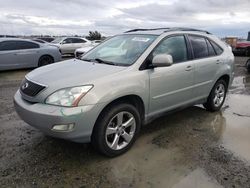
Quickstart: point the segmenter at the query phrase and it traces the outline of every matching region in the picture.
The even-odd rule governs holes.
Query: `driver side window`
[[[174,36],[163,39],[160,43],[154,50],[152,55],[154,56],[160,54],[168,54],[172,56],[173,58],[173,62],[176,63],[182,62],[188,60],[188,56],[186,44],[185,37],[181,35],[177,36]]]

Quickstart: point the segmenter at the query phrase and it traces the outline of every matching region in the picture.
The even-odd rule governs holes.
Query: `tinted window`
[[[0,51],[17,50],[16,49],[16,42],[14,41],[3,41],[5,42],[1,42],[0,45]]]
[[[72,43],[72,38],[68,38],[64,40],[63,43],[66,44]]]
[[[206,40],[207,43],[209,56],[215,56],[216,54],[214,49],[210,42],[211,41]]]
[[[202,37],[198,36],[189,36],[190,41],[193,49],[194,57],[195,58],[203,58],[208,56],[208,48],[207,46],[206,39]]]
[[[24,49],[28,49],[39,48],[39,45],[35,43],[24,41],[16,41],[16,48],[17,50],[21,49],[19,50]]]
[[[74,38],[72,40],[73,43],[85,43],[86,41],[82,39]]]
[[[219,55],[223,53],[223,51],[221,47],[214,42],[212,41],[210,41],[217,55]]]
[[[154,56],[158,54],[168,54],[172,55],[173,59],[173,62],[176,63],[180,62],[185,61],[189,58],[187,58],[187,53],[186,42],[184,36],[175,36],[164,39],[157,47],[156,47],[153,53],[153,57]]]
[[[41,43],[45,43],[45,41],[37,39],[33,39],[33,41]]]

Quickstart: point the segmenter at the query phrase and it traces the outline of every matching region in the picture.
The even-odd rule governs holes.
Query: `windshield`
[[[59,38],[54,39],[56,40],[51,41],[51,43],[60,43],[61,42],[63,38],[59,37]]]
[[[124,34],[126,35],[120,35],[113,37],[106,41],[102,43],[92,50],[81,57],[82,60],[94,60],[98,59],[99,61],[102,60],[102,62],[111,62],[117,65],[126,66],[128,66],[134,63],[155,39],[158,36],[152,35],[130,35]]]

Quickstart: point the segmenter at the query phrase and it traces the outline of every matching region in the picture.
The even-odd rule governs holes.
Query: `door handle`
[[[191,71],[192,70],[192,66],[190,65],[188,66],[187,66],[185,70],[187,71]]]
[[[216,60],[216,64],[218,64],[222,63],[221,60]]]

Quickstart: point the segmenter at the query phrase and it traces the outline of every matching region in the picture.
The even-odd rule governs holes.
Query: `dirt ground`
[[[223,108],[220,112],[210,113],[200,106],[191,107],[179,112],[163,117],[144,127],[137,141],[130,151],[123,155],[112,159],[104,157],[96,153],[89,144],[79,144],[48,137],[41,132],[24,123],[17,115],[13,107],[13,96],[18,88],[20,81],[29,70],[9,71],[0,73],[0,187],[125,187],[149,187],[180,188],[185,187],[189,188],[232,187],[250,187],[250,75],[245,71],[244,65],[246,58],[236,56],[236,76]]]

